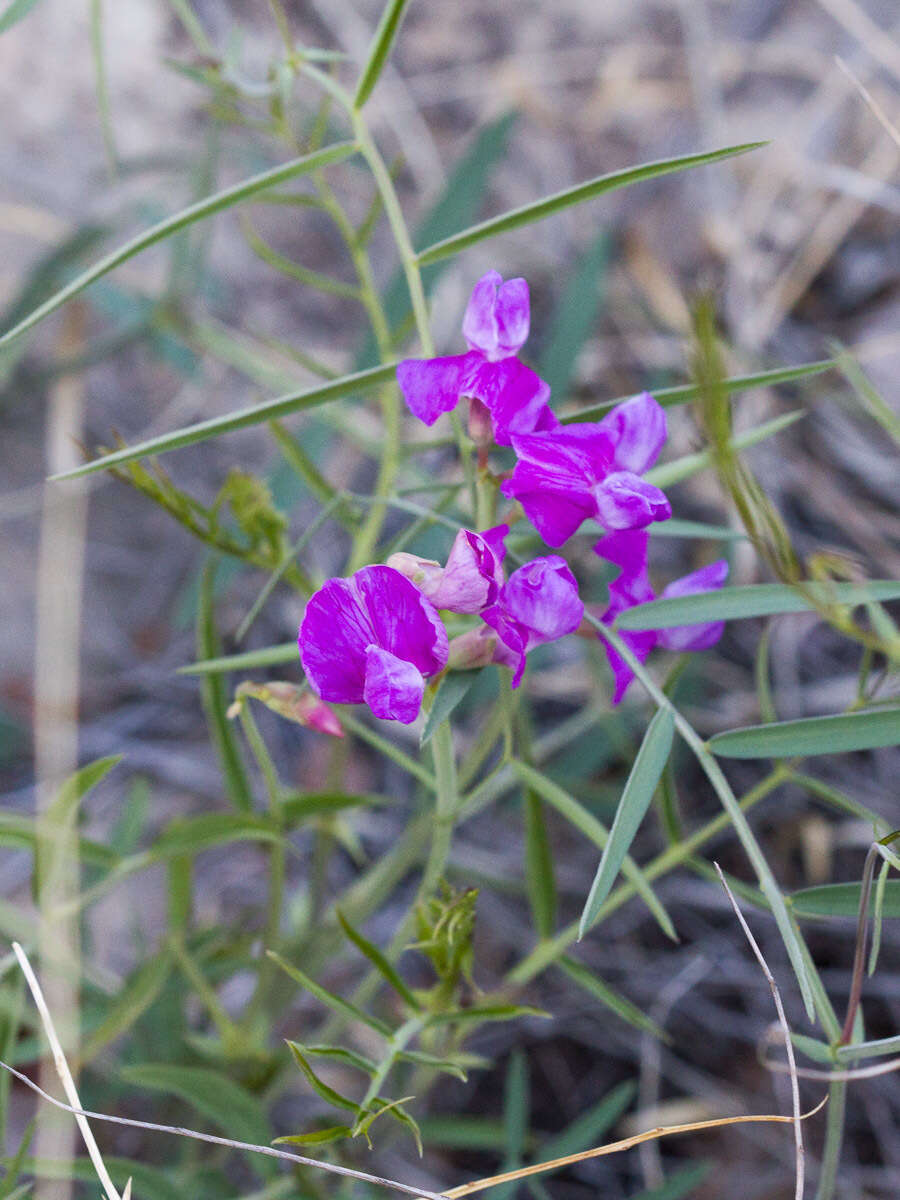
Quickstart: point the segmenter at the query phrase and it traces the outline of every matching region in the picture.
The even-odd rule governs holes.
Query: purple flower
[[[528,518],[549,546],[560,546],[578,529],[584,519],[594,518],[607,530],[637,529],[671,516],[671,505],[663,492],[640,477],[655,462],[666,439],[666,419],[664,411],[648,392],[616,406],[601,422],[572,424],[552,431],[513,435],[512,443],[518,458],[512,477],[501,486],[504,494],[519,501]]]
[[[506,524],[481,533],[463,529],[456,536],[445,567],[433,560],[427,560],[405,552],[398,552],[389,557],[387,565],[401,572],[438,608],[464,614],[477,613],[495,601],[504,583],[502,564],[505,553],[503,541],[509,529]]]
[[[448,659],[447,633],[434,607],[408,579],[389,566],[377,565],[362,568],[349,579],[332,578],[309,599],[298,636],[301,663],[311,686],[323,701],[350,704],[367,703],[376,716],[409,724],[418,716],[426,677],[442,671]]]
[[[532,560],[514,572],[501,590],[496,603],[481,612],[482,619],[497,633],[497,643],[493,650],[493,661],[509,666],[514,670],[511,687],[516,688],[520,685],[528,650],[537,645],[555,640],[575,631],[581,622],[585,608],[578,595],[577,584],[565,561],[559,556],[553,555]]]
[[[621,568],[621,573],[609,585],[609,606],[599,619],[610,626],[622,611],[657,598],[649,581],[647,562],[648,536],[645,531],[622,531],[608,534],[594,547],[595,554]],[[642,631],[620,631],[619,635],[642,664],[656,645],[678,652],[703,650],[711,647],[720,639],[725,623],[720,621]],[[663,597],[690,595],[722,588],[728,575],[728,563],[724,560],[719,560],[671,583],[662,592]],[[598,634],[603,643],[615,681],[613,704],[619,704],[634,676],[630,668],[602,634]]]
[[[516,357],[528,335],[530,316],[528,284],[521,277],[504,282],[498,272],[491,270],[475,284],[461,326],[470,350],[466,354],[428,359],[407,359],[398,363],[397,379],[411,413],[430,426],[443,414],[455,408],[461,396],[468,396],[488,411],[496,443],[509,446],[513,434],[557,428],[558,422],[548,405],[550,387]]]

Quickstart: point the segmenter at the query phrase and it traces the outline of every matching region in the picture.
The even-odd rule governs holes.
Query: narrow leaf
[[[254,669],[299,661],[296,640],[262,649],[198,661],[179,668],[177,674],[196,675]]]
[[[554,314],[546,348],[539,361],[539,374],[550,387],[552,396],[559,402],[567,395],[579,355],[593,328],[604,292],[610,249],[610,235],[604,230],[593,240],[580,257],[579,263],[564,291]]]
[[[340,911],[336,911],[337,919],[344,933],[373,965],[380,974],[414,1011],[421,1011],[421,1005],[395,969],[376,946],[370,942],[349,923]]]
[[[515,772],[524,783],[531,787],[548,803],[603,851],[608,843],[609,831],[598,819],[565,790],[531,766],[515,760],[511,764]],[[641,869],[630,856],[626,856],[622,868],[623,873],[635,889],[668,937],[677,941],[677,936],[670,917],[657,897]]]
[[[897,745],[900,741],[900,706],[845,714],[801,719],[736,729],[717,734],[709,742],[710,749],[718,756],[741,758],[779,758],[855,751]]]
[[[311,818],[326,817],[353,807],[368,807],[383,806],[394,802],[392,797],[372,793],[353,795],[331,792],[312,792],[289,795],[282,801],[281,809],[282,819],[286,827],[294,827]]]
[[[713,465],[714,461],[712,451],[709,449],[683,456],[653,468],[645,474],[646,479],[661,488],[670,487]],[[747,449],[785,430],[805,416],[804,410],[796,410],[777,417],[731,439],[729,445],[736,450]]]
[[[536,931],[541,938],[551,937],[555,926],[557,897],[553,861],[553,855],[548,836],[540,797],[533,791],[527,790],[525,796],[525,811],[526,883]]]
[[[24,18],[36,4],[39,0],[13,0],[0,15],[0,35],[5,32]]]
[[[325,1005],[343,1017],[362,1022],[388,1039],[391,1035],[391,1031],[384,1023],[324,988],[313,980],[298,968],[288,962],[275,952],[268,950],[268,955],[274,961],[297,983],[316,997]]]
[[[219,417],[214,418],[132,445],[97,458],[69,471],[51,477],[52,481],[75,478],[143,457],[160,454],[243,428],[286,416],[292,413],[309,409],[364,390],[377,384],[393,380],[396,372],[396,364],[390,363],[327,382],[314,388],[292,393]]]
[[[325,148],[312,154],[298,158],[256,175],[189,206],[131,239],[118,249],[106,255],[39,306],[0,338],[0,347],[24,333],[94,282],[147,248],[189,225],[230,207],[252,195],[290,179],[344,159],[355,153],[357,149],[355,142],[343,142]]]
[[[363,108],[376,85],[389,56],[410,0],[388,0],[373,38],[365,66],[362,71],[353,102],[354,109],[359,110]]]
[[[823,885],[800,890],[787,897],[792,911],[800,918],[831,917],[857,918],[861,895],[861,883],[854,882]],[[883,914],[886,919],[900,917],[900,880],[889,880],[885,887]]]
[[[273,1145],[290,1144],[309,1145],[322,1144],[349,1137],[352,1135],[351,1127],[346,1125],[338,1125],[303,1134],[287,1135],[273,1139]]]
[[[83,1046],[80,1057],[82,1062],[89,1063],[103,1047],[130,1029],[156,1000],[168,978],[172,968],[172,961],[170,951],[167,947],[139,967],[129,978],[110,1006],[100,1025],[94,1030]]]
[[[864,584],[848,583],[827,584],[817,581],[803,582],[802,587],[776,583],[743,585],[689,596],[665,598],[638,605],[620,614],[615,625],[621,629],[633,630],[665,628],[695,622],[742,619],[815,610],[817,604],[824,606],[834,604],[858,605],[873,600],[883,601],[900,598],[900,581],[870,581]]]
[[[672,1040],[659,1025],[646,1015],[635,1005],[613,989],[586,967],[565,955],[559,961],[558,966],[576,983],[602,1004],[617,1014],[620,1018],[636,1028],[649,1033],[661,1041],[668,1042]]]
[[[427,745],[433,737],[437,729],[452,713],[470,691],[478,676],[478,672],[467,671],[452,673],[446,676],[439,685],[421,735],[420,745]]]
[[[358,1104],[329,1086],[320,1079],[305,1058],[302,1046],[290,1040],[286,1041],[295,1062],[315,1092],[330,1105],[356,1113],[360,1112]]]
[[[836,1053],[839,1060],[843,1062],[887,1056],[900,1053],[900,1034],[881,1039],[846,1045],[838,1047]]]
[[[776,368],[765,371],[723,379],[719,385],[727,394],[763,387],[793,382],[820,374],[836,367],[836,360],[819,360],[791,367]],[[687,403],[697,398],[700,390],[696,384],[687,384],[656,389],[652,393],[661,406],[666,407]],[[631,397],[622,396],[569,414],[562,418],[563,423],[586,421],[600,418],[613,408]]]
[[[207,849],[239,841],[257,841],[276,842],[280,840],[279,830],[268,817],[247,813],[223,813],[202,814],[191,818],[178,818],[172,822],[147,852],[148,858],[154,861],[160,861],[186,854],[193,855]]]
[[[674,723],[670,708],[660,708],[650,723],[625,786],[605,848],[580,921],[579,938],[583,937],[592,924],[603,902],[609,893],[651,801],[672,748]]]
[[[754,142],[713,151],[672,158],[614,172],[564,190],[466,229],[427,248],[417,256],[420,265],[425,265],[458,253],[472,245],[496,235],[542,219],[566,208],[624,186],[729,158],[763,146],[765,142]]]
[[[541,1156],[546,1162],[575,1153],[592,1145],[616,1123],[628,1107],[638,1090],[632,1081],[625,1081],[615,1087],[601,1100],[576,1119],[563,1131],[541,1144]]]

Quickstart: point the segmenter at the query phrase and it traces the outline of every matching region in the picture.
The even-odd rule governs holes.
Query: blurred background
[[[490,267],[530,280],[534,362],[555,346],[548,370],[574,407],[686,380],[690,305],[702,289],[715,295],[731,374],[822,359],[844,345],[894,409],[900,366],[900,17],[892,0],[647,0],[416,3],[370,109],[414,229],[441,203],[487,216],[621,166],[763,138],[771,144],[744,157],[607,196],[453,259],[431,292],[439,348],[457,352],[459,317],[473,280]],[[85,832],[100,843],[122,834],[123,811],[153,834],[174,817],[217,809],[223,788],[196,681],[175,671],[193,659],[201,548],[160,510],[122,484],[96,475],[83,487],[44,485],[45,476],[119,435],[132,442],[310,382],[304,354],[340,373],[367,360],[362,319],[338,297],[314,294],[261,259],[254,238],[312,269],[333,271],[341,249],[321,213],[256,204],[232,211],[129,263],[0,356],[0,598],[0,772],[6,814],[30,814],[42,784],[105,754],[126,756],[85,805]],[[264,136],[218,112],[198,74],[219,57],[249,96],[280,51],[279,29],[265,0],[192,0],[207,52],[186,31],[180,2],[122,0],[93,7],[45,0],[0,38],[0,307],[3,329],[105,249],[194,199],[277,161]],[[755,1044],[773,1018],[770,993],[714,884],[682,871],[658,885],[682,938],[668,943],[642,907],[626,904],[584,951],[592,968],[672,1034],[667,1046],[637,1032],[550,971],[526,995],[557,1018],[485,1028],[472,1046],[496,1067],[441,1086],[421,1108],[428,1155],[416,1167],[410,1145],[381,1144],[364,1162],[435,1189],[495,1168],[502,1157],[504,1101],[524,1053],[531,1082],[531,1130],[546,1139],[623,1082],[636,1080],[646,1121],[696,1119],[731,1111],[787,1111],[787,1082],[758,1065]],[[798,385],[749,391],[736,408],[739,429],[803,406],[805,417],[749,457],[801,553],[835,550],[876,578],[900,578],[897,450],[855,402],[852,385],[834,370]],[[589,1163],[549,1182],[553,1196],[638,1195],[683,1159],[713,1164],[696,1197],[778,1198],[791,1194],[791,1145],[779,1127],[757,1126],[679,1141],[623,1160]],[[522,824],[510,803],[489,809],[460,830],[451,863],[455,882],[482,882],[476,975],[486,984],[532,945],[521,894]],[[799,788],[782,787],[756,811],[755,826],[783,888],[858,876],[870,831],[853,818],[834,818]],[[810,615],[776,619],[770,629],[772,684],[779,718],[839,711],[855,696],[857,656]],[[149,870],[91,908],[84,945],[94,983],[112,993],[154,944],[167,919],[165,873]],[[900,1191],[900,1084],[889,1075],[852,1090],[840,1196],[895,1197]],[[311,497],[291,489],[269,436],[257,428],[167,457],[174,479],[209,503],[234,465],[265,475],[299,531],[317,510]],[[759,719],[753,664],[762,623],[743,622],[696,665],[691,717],[702,734]],[[636,695],[622,715],[547,771],[605,816],[611,813],[644,719]],[[267,860],[244,843],[201,856],[195,882],[198,919],[227,926],[260,906]],[[293,39],[363,59],[381,5],[372,0],[283,0]],[[898,825],[895,750],[828,759],[821,777]],[[571,714],[590,692],[589,667],[573,649],[548,658],[529,683],[541,713]],[[329,765],[321,739],[275,721],[263,723],[286,779],[305,789],[327,786]],[[900,1021],[900,941],[887,922],[880,971],[866,983],[868,1037],[894,1035]],[[32,920],[29,851],[0,848],[0,935],[26,937]],[[297,426],[324,473],[336,483],[367,478],[363,455],[322,418]],[[552,821],[563,915],[575,915],[595,867],[595,849]],[[811,933],[811,946],[839,1008],[848,987],[854,932],[850,920]],[[258,572],[222,568],[216,609],[225,647],[263,582]],[[277,590],[247,637],[248,648],[291,640],[301,611],[297,596]],[[730,518],[714,475],[705,472],[673,492],[679,515],[711,522]],[[377,808],[356,816],[354,830],[371,861],[391,848],[401,817]],[[755,922],[798,1029],[806,1029],[777,933],[765,918]],[[115,1052],[105,1053],[84,1090],[96,1106],[120,1104]],[[361,751],[346,768],[359,791],[406,787]],[[685,759],[682,796],[692,821],[715,814],[716,805]],[[694,567],[694,545],[663,540],[655,563],[666,580]],[[340,541],[325,529],[308,548],[309,564],[326,573],[340,564]],[[377,943],[388,941],[410,896],[401,888],[367,931]],[[671,420],[671,457],[703,445],[689,410]],[[380,285],[397,271],[388,231],[379,225],[371,246]],[[344,167],[340,187],[358,218],[369,202],[361,171]],[[123,1133],[120,1152],[165,1163],[166,1143]],[[33,1101],[15,1092],[7,1140],[14,1150]],[[732,554],[734,582],[763,579],[749,548]],[[568,359],[558,330],[585,317],[587,335]],[[315,1099],[293,1097],[281,1117],[288,1127],[307,1121]],[[732,838],[715,848],[730,869],[748,875]],[[735,788],[753,785],[757,766],[729,766]],[[348,855],[332,864],[336,884],[354,876]],[[662,844],[652,827],[637,844],[638,858]],[[176,1105],[161,1103],[156,1119],[185,1118]],[[354,410],[358,438],[369,436],[365,410]],[[285,1014],[287,1036],[309,1011]],[[809,1130],[814,1164],[821,1129]]]

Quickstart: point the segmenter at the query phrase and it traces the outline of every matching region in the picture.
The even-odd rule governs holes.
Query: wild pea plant
[[[491,264],[495,239],[606,193],[757,149],[761,143],[728,147],[619,170],[472,225],[436,212],[428,238],[414,238],[365,112],[408,8],[405,0],[387,4],[362,69],[355,75],[329,51],[296,45],[279,4],[272,4],[286,43],[265,84],[252,89],[209,44],[187,2],[173,5],[196,44],[197,62],[179,67],[205,90],[216,121],[262,132],[278,165],[196,202],[107,254],[25,314],[0,339],[3,348],[133,256],[239,204],[279,204],[326,214],[343,241],[356,281],[347,283],[280,256],[245,222],[248,245],[277,272],[363,309],[376,361],[336,377],[299,347],[288,348],[316,382],[241,410],[98,453],[66,477],[108,472],[159,505],[208,549],[198,590],[196,675],[223,771],[222,809],[175,821],[147,846],[74,844],[84,870],[71,910],[82,913],[133,876],[162,863],[168,875],[169,928],[116,996],[93,989],[79,1063],[88,1070],[121,1038],[129,1050],[115,1082],[180,1098],[231,1137],[265,1144],[285,1125],[272,1111],[301,1088],[319,1099],[322,1117],[277,1139],[358,1163],[358,1146],[397,1131],[422,1151],[421,1102],[438,1081],[490,1066],[470,1045],[485,1024],[553,1016],[529,1005],[531,982],[554,968],[614,1018],[658,1035],[656,1024],[579,960],[578,940],[605,936],[604,922],[628,902],[644,904],[668,938],[678,933],[653,885],[678,868],[710,875],[705,847],[728,830],[736,836],[757,883],[732,886],[777,924],[813,1034],[794,1037],[828,1087],[827,1125],[817,1195],[835,1194],[848,1083],[856,1063],[900,1050],[900,1037],[866,1042],[861,1022],[866,916],[875,870],[876,951],[881,917],[898,911],[890,827],[875,813],[803,772],[806,757],[891,745],[900,740],[900,710],[885,688],[900,652],[899,634],[881,602],[900,597],[900,582],[865,579],[832,554],[799,561],[784,525],[739,452],[783,430],[793,415],[734,436],[730,397],[757,386],[800,380],[830,366],[822,362],[727,379],[708,302],[696,305],[692,383],[573,409],[526,361],[531,305],[525,278],[503,279]],[[701,738],[678,703],[686,656],[711,650],[728,621],[813,610],[860,649],[858,698],[845,714],[779,722],[768,689],[767,642],[760,644],[760,724]],[[520,806],[527,844],[522,879],[534,926],[533,946],[487,993],[478,986],[476,877],[450,861],[456,829],[511,794]],[[826,885],[786,896],[751,825],[751,810],[785,781],[872,825],[873,844],[860,885]],[[771,582],[729,587],[726,558],[654,587],[653,549],[658,535],[698,536],[673,510],[665,488],[713,468]],[[163,454],[265,423],[278,452],[320,511],[300,532],[264,481],[235,463],[211,505],[190,494],[157,461]],[[609,829],[545,764],[599,727],[627,696],[640,714],[642,736]],[[203,928],[194,911],[193,866],[204,850],[251,841],[269,858],[263,927]],[[218,567],[224,558],[261,574],[258,598],[231,637],[236,649],[277,587],[294,589],[303,619],[278,645],[223,655],[216,613]],[[363,743],[384,763],[384,779],[404,778],[412,803],[402,836],[382,859],[365,863],[353,818],[399,797],[354,793],[347,782],[348,746]],[[347,438],[357,403],[378,414],[371,493],[327,477],[306,439],[303,420],[326,406]],[[593,702],[546,728],[528,683],[540,666],[533,649],[563,640],[596,680]],[[800,926],[805,917],[860,913],[860,936],[848,1010],[826,991]],[[201,1161],[186,1154],[168,1168],[121,1160],[114,1168],[143,1197],[235,1194],[222,1150]],[[329,791],[304,791],[285,784],[253,712],[257,702],[284,718],[297,747],[332,737]],[[560,923],[550,812],[595,846],[599,864],[578,920]],[[437,356],[427,301],[439,269],[456,255],[482,263],[460,322],[459,352]],[[186,338],[262,383],[272,377],[263,356],[229,341],[180,306],[159,305],[147,318],[157,335]],[[689,830],[680,811],[671,755],[678,741],[687,747],[721,805],[721,814]],[[669,408],[694,401],[708,448],[663,462]],[[257,1195],[331,1195],[330,1179],[305,1170],[285,1184],[250,1157]],[[350,219],[340,186],[351,159],[369,171],[371,203],[361,222]],[[668,845],[640,866],[630,849],[656,797]],[[381,221],[392,233],[401,279],[384,289],[369,248]],[[85,766],[60,799],[68,820],[117,759]],[[731,788],[724,759],[774,759],[772,770],[742,796]],[[413,879],[414,888],[386,946],[361,931]],[[336,576],[324,579],[309,547],[320,530],[331,530],[347,556]],[[575,1152],[599,1138],[629,1101],[625,1092],[566,1144]],[[329,863],[340,849],[358,861],[355,879],[337,895],[328,889]],[[323,983],[335,958],[368,967],[354,990]],[[31,1061],[36,1044],[16,1045],[19,1016],[7,1016],[4,1059]],[[20,1158],[10,1165],[2,1193],[20,1195],[18,1177],[44,1168]],[[700,1178],[693,1167],[670,1178],[666,1197],[686,1196]],[[303,878],[291,870],[300,832],[313,843]],[[885,408],[845,362],[848,376],[876,417]],[[222,998],[230,983],[253,981],[239,1009]],[[728,527],[702,527],[699,537],[728,544]],[[203,1011],[199,1022],[186,1013],[183,982]],[[302,1023],[285,1016],[301,994],[308,1001]],[[91,1092],[110,1107],[114,1088],[97,1083]],[[445,535],[440,559],[419,550]],[[479,143],[483,157],[502,124]],[[462,191],[474,160],[456,178]],[[256,676],[278,666],[281,680]]]

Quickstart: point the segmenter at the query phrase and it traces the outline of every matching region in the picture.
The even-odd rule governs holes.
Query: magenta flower
[[[332,578],[309,599],[297,638],[302,666],[314,691],[324,701],[349,704],[367,703],[376,716],[409,724],[416,719],[421,707],[425,678],[443,670],[448,658],[448,637],[435,608],[407,578],[389,566],[377,565],[362,568],[349,579]]]
[[[439,416],[455,408],[461,396],[467,396],[487,409],[497,445],[509,445],[513,434],[557,428],[558,422],[548,404],[550,387],[516,356],[528,336],[530,317],[528,282],[521,278],[504,281],[498,272],[491,270],[474,286],[461,326],[470,350],[463,355],[400,361],[397,370],[398,383],[412,413],[430,427]]]
[[[497,640],[491,659],[515,670],[511,685],[514,689],[519,686],[524,670],[527,652],[537,645],[555,640],[575,631],[581,622],[585,608],[578,595],[577,584],[565,561],[559,556],[553,555],[533,560],[515,571],[501,590],[496,603],[483,610],[482,619],[496,632]]]
[[[481,533],[463,529],[456,536],[445,567],[433,560],[427,560],[405,552],[399,552],[390,556],[386,563],[410,579],[436,608],[463,614],[473,614],[494,603],[504,583],[502,564],[505,553],[504,539],[509,529],[506,524]]]
[[[648,537],[646,531],[621,531],[609,534],[596,544],[594,551],[601,558],[621,567],[620,575],[609,584],[609,606],[599,619],[610,626],[622,611],[657,598],[649,581],[647,561]],[[620,631],[619,635],[642,664],[655,646],[679,652],[704,650],[714,645],[722,635],[725,623],[720,621],[641,631]],[[724,560],[719,560],[671,583],[662,592],[663,597],[689,595],[720,589],[728,576],[728,563]],[[613,705],[620,702],[634,677],[630,668],[602,634],[597,634],[603,643],[615,681]]]
[[[666,438],[666,418],[663,409],[647,392],[616,407],[599,422],[571,424],[549,432],[513,434],[512,443],[518,458],[512,477],[501,486],[504,494],[519,501],[532,524],[550,546],[561,546],[587,518],[594,518],[607,530],[637,529],[671,516],[671,505],[663,492],[640,477],[656,460]]]

